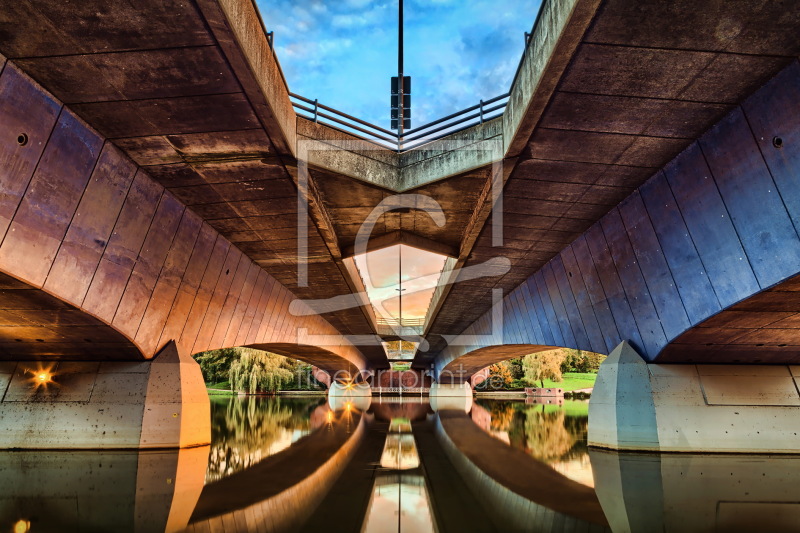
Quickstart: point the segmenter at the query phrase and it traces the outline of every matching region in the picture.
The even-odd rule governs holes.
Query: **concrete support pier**
[[[0,363],[0,449],[127,449],[180,448],[210,444],[210,404],[199,366],[188,354],[182,353],[172,341],[150,362],[50,362],[32,361]]]
[[[800,367],[783,365],[731,365],[647,364],[631,345],[623,341],[601,366],[590,403],[588,440],[590,446],[619,450],[679,452],[768,453],[800,453],[800,395],[798,391]]]
[[[429,398],[432,409],[437,412],[443,410],[458,410],[466,412],[470,411],[473,401],[473,392],[469,382],[464,382],[460,384],[446,384],[437,382],[432,385],[430,389]]]

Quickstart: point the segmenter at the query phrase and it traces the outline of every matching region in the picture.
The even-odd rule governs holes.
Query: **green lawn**
[[[231,387],[229,380],[224,382],[214,383],[206,383],[206,389],[215,389],[207,391],[212,395],[225,395],[236,394],[233,392],[222,392],[225,391],[230,391]]]
[[[593,387],[597,376],[595,373],[564,373],[561,382],[554,382],[551,380],[544,380],[544,388],[561,388],[566,392]]]

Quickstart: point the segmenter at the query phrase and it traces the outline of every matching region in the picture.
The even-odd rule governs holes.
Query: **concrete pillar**
[[[210,404],[199,367],[195,361],[171,342],[150,362],[0,362],[0,449],[96,449],[179,448],[210,444]]]
[[[589,445],[619,450],[690,452],[800,453],[800,396],[797,382],[800,377],[800,367],[780,365],[671,365],[647,364],[628,343],[622,342],[601,366],[589,406]]]
[[[460,384],[445,384],[436,382],[431,385],[429,396],[431,407],[434,411],[447,410],[459,410],[467,413],[471,410],[473,401],[473,393],[469,382],[464,382]]]

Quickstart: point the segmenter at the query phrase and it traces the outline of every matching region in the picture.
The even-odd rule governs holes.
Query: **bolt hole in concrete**
[[[27,134],[24,133],[20,133],[17,138],[17,141],[20,146],[25,146],[28,142],[28,138]]]
[[[781,148],[783,145],[783,140],[781,137],[777,136],[772,139],[772,141],[775,148]]]

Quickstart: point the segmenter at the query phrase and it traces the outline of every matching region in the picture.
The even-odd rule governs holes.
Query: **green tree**
[[[559,383],[562,379],[561,365],[566,355],[563,350],[558,349],[535,353],[524,356],[522,363],[526,381],[532,384],[539,382],[543,388],[543,379],[550,379]]]
[[[239,348],[224,348],[226,349],[213,350],[199,353],[194,356],[200,367],[205,383],[219,383],[229,381],[229,373],[231,364],[235,359],[239,357]]]
[[[294,376],[291,370],[286,367],[285,357],[275,354],[247,348],[240,348],[239,358],[234,360],[230,367],[230,378],[232,389],[237,391],[250,393],[265,392],[276,392],[283,384],[292,380]]]
[[[512,384],[513,378],[511,370],[507,361],[503,361],[489,366],[489,375],[486,381],[486,383],[494,389],[499,388],[505,388]]]

